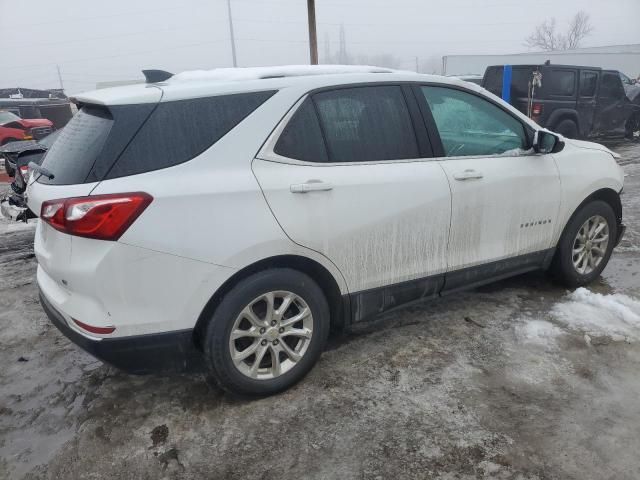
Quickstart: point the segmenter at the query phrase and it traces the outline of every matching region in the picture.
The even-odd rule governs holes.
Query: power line
[[[227,38],[223,40],[215,40],[183,45],[150,50],[131,52],[123,54],[104,56],[96,56],[59,62],[59,64],[64,65],[71,63],[75,63],[89,61],[115,58],[119,58],[143,54],[161,52],[169,50],[173,50],[200,46],[223,42],[227,42]],[[57,65],[55,62],[26,65],[11,67],[3,67],[3,69],[7,68],[10,69],[39,68],[45,66]]]
[[[23,30],[30,27],[62,23],[68,24],[81,21],[120,17],[124,16],[129,17],[139,15],[147,16],[151,13],[155,13],[163,11],[176,10],[184,10],[184,7],[180,6],[181,7],[171,7],[160,9],[155,8],[151,10],[137,11],[136,12],[128,11],[121,13],[106,15],[75,18],[66,18],[59,20],[49,20],[44,22],[32,23],[12,23],[12,26],[8,27],[3,27],[3,31],[13,30],[18,29]]]
[[[41,46],[60,45],[65,44],[84,43],[89,41],[136,36],[145,35],[152,33],[156,33],[183,30],[191,30],[197,26],[208,26],[208,23],[203,23],[201,24],[187,25],[179,27],[156,29],[134,32],[129,33],[108,35],[96,37],[91,37],[80,39],[66,40],[51,42],[46,42],[30,44],[19,44],[20,48],[28,48]],[[5,45],[8,49],[11,45]],[[17,49],[18,44],[15,45]]]

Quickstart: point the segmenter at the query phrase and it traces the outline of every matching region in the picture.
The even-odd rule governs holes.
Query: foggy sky
[[[98,81],[140,79],[143,68],[162,68],[173,72],[231,66],[231,59],[226,0],[112,0],[106,1],[82,0],[32,0],[28,1],[0,0],[0,87],[59,88],[56,65],[59,65],[67,94],[92,89]],[[344,24],[348,54],[392,54],[398,58],[402,68],[413,69],[418,55],[421,69],[431,71],[440,65],[440,56],[450,54],[513,53],[527,51],[522,42],[538,22],[553,15],[562,27],[580,9],[589,12],[595,30],[582,46],[640,43],[640,0],[316,0],[319,51],[321,64],[328,46],[332,53],[338,50],[340,25]],[[239,66],[309,63],[306,19],[306,0],[231,0]]]

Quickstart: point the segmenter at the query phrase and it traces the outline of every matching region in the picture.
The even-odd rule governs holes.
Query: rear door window
[[[400,87],[383,85],[340,89],[313,94],[313,100],[316,105],[322,129],[326,140],[329,159],[333,162],[361,162],[385,160],[419,158],[419,152],[416,136],[404,96]]]
[[[313,103],[309,97],[303,103],[296,111],[282,132],[274,148],[274,153],[286,157],[294,159],[312,162],[324,162],[328,161],[328,157],[318,118]]]
[[[583,71],[581,72],[580,87],[580,97],[591,97],[595,96],[596,92],[598,75],[596,72]]]
[[[547,83],[549,87],[550,94],[556,96],[572,96],[575,94],[576,72],[571,70],[552,70],[546,75],[548,76]]]
[[[228,95],[160,103],[122,154],[106,177],[108,179],[137,174],[174,166],[192,159],[203,152],[215,143],[276,92],[268,91]]]

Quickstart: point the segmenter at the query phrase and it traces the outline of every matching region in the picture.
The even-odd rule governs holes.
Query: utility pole
[[[325,31],[325,39],[324,51],[325,49],[324,56],[324,63],[332,63],[331,57],[332,59],[330,40],[329,34]]]
[[[60,87],[61,90],[64,91],[63,79],[62,78],[61,71],[59,65],[56,65],[57,71]]]
[[[315,4],[315,0],[307,0],[308,16],[309,45],[310,51],[310,65],[317,65],[318,63],[317,35],[316,30]]]
[[[339,63],[344,65],[348,63],[348,58],[346,47],[346,36],[344,26],[342,23],[340,27],[339,46]]]
[[[417,56],[415,56],[415,63],[416,73],[419,73],[419,57]]]
[[[228,13],[229,29],[230,34],[231,48],[233,67],[237,67],[236,51],[232,17],[231,6],[230,0],[227,0]]]

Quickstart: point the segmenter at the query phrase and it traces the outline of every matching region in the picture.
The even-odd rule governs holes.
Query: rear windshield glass
[[[511,94],[511,99],[524,98],[528,98],[529,83],[532,81],[534,69],[533,67],[513,67],[512,71]],[[484,87],[492,93],[499,97],[502,97],[503,67],[489,67],[486,72],[484,80]]]
[[[90,107],[83,107],[64,128],[46,155],[43,165],[56,175],[52,181],[41,176],[39,181],[59,185],[78,183],[84,183],[95,161],[102,150],[112,128],[114,121],[112,116],[106,109]]]
[[[211,146],[276,92],[268,91],[193,99],[155,104],[129,105],[108,107],[84,106],[66,126],[45,157],[42,165],[54,174],[53,180],[40,176],[39,182],[58,185],[88,183],[151,171],[183,163],[195,157]]]
[[[5,124],[20,120],[20,117],[19,117],[13,113],[8,111],[0,111],[0,125],[5,125]]]
[[[63,130],[58,130],[49,134],[45,137],[39,140],[38,143],[43,146],[47,148],[51,148],[51,147]]]

